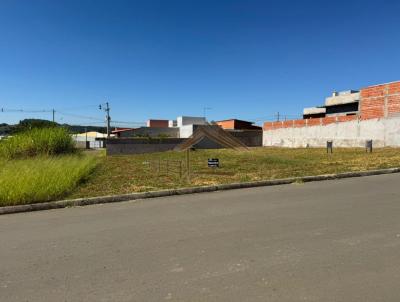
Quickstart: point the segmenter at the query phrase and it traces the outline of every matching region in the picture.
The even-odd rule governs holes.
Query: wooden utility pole
[[[105,112],[106,110],[107,127],[107,138],[111,137],[110,136],[110,122],[111,120],[110,115],[110,111],[109,104],[110,103],[106,102],[106,107]]]
[[[111,123],[110,110],[109,104],[107,101],[104,105],[106,106],[99,105],[99,109],[102,110],[104,110],[106,113],[106,120],[107,134],[107,138],[111,137],[110,136],[110,121]]]

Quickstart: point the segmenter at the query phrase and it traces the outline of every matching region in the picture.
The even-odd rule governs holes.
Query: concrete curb
[[[387,174],[400,173],[400,168],[392,168],[388,169],[374,170],[355,172],[349,172],[337,174],[331,174],[312,176],[297,177],[281,179],[260,181],[237,183],[198,187],[177,189],[155,191],[140,193],[135,193],[120,195],[85,198],[74,199],[32,204],[11,206],[0,207],[0,215],[52,209],[99,204],[128,201],[134,200],[169,196],[208,192],[236,189],[266,186],[271,186],[289,184],[299,182],[308,182],[347,178],[367,176]]]

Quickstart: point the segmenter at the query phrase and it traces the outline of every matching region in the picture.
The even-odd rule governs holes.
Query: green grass
[[[32,157],[40,155],[53,155],[71,153],[75,152],[75,145],[70,135],[66,129],[59,127],[53,127],[49,128],[35,128],[18,134],[5,140],[0,142],[0,158],[11,159]]]
[[[6,160],[0,161],[0,206],[13,205],[29,203],[45,202],[62,198],[75,189],[88,178],[95,168],[97,161],[97,157],[82,154],[76,155],[68,155],[53,157],[38,157],[30,159]]]
[[[299,176],[314,175],[366,170],[381,168],[400,167],[400,149],[389,148],[375,149],[373,153],[366,153],[364,149],[359,148],[347,149],[334,149],[334,154],[327,154],[325,149],[316,149],[254,148],[247,152],[222,149],[216,150],[199,150],[191,152],[193,174],[190,183],[184,177],[180,179],[178,173],[166,173],[166,165],[162,165],[161,174],[158,173],[157,164],[158,159],[185,160],[185,152],[170,152],[138,155],[122,156],[100,157],[100,163],[90,180],[71,193],[70,197],[80,197],[130,193],[172,188],[230,183],[291,177]],[[219,158],[222,166],[218,169],[207,168],[207,158]],[[156,163],[153,167],[148,162]]]
[[[252,181],[311,175],[325,174],[393,167],[400,167],[400,149],[387,148],[375,149],[373,153],[365,153],[365,149],[335,149],[333,154],[327,154],[325,149],[294,149],[272,148],[254,148],[249,151],[238,151],[222,149],[218,150],[199,150],[191,152],[192,174],[190,182],[184,177],[179,177],[178,166],[170,161],[168,174],[164,160],[183,161],[182,172],[185,173],[185,152],[171,152],[124,156],[114,156],[106,157],[104,152],[87,152],[79,154],[52,156],[39,156],[32,158],[5,160],[0,160],[0,206],[42,202],[66,198],[86,197],[149,191],[163,189]],[[207,158],[219,158],[221,167],[217,169],[207,168]],[[158,159],[162,162],[160,174],[158,170]]]

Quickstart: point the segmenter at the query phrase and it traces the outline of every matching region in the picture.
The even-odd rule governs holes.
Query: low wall
[[[382,147],[387,146],[400,147],[400,117],[387,118],[363,120],[356,119],[349,121],[333,121],[329,123],[307,123],[303,120],[304,125],[298,125],[295,120],[285,124],[284,127],[277,127],[266,123],[263,134],[263,146],[298,147],[326,147],[326,140],[333,140],[334,146],[341,147],[364,147],[366,140],[373,140],[374,147]]]
[[[263,142],[263,134],[262,130],[224,130],[229,132],[230,134],[238,139],[247,146],[250,147],[257,147],[262,146]]]
[[[132,139],[126,138],[122,139],[107,139],[106,150],[107,155],[116,155],[137,154],[161,152],[172,150],[178,145],[182,143],[186,139],[171,138],[153,139],[131,138]]]
[[[144,138],[112,138],[106,140],[107,155],[141,154],[146,153],[162,152],[172,150],[178,145],[184,142],[188,138],[150,138],[152,139]],[[228,131],[234,136],[250,147],[258,146],[262,146],[262,131],[245,130],[243,131]],[[213,149],[224,148],[207,137],[200,142],[193,147],[197,149]]]
[[[86,149],[87,147],[91,149],[97,149],[104,148],[105,146],[105,142],[104,140],[100,140],[98,141],[76,141],[75,144],[76,148],[81,149]],[[87,143],[88,145],[88,146],[86,145]]]
[[[131,138],[137,136],[147,136],[156,138],[160,136],[161,135],[166,136],[172,138],[178,138],[179,134],[179,129],[177,128],[167,128],[145,127],[140,127],[142,128],[132,129],[133,130],[124,131],[120,133],[120,137],[127,138]]]

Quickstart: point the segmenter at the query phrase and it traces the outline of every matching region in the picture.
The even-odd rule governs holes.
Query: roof
[[[107,137],[107,134],[104,134],[99,132],[93,131],[89,131],[91,132],[87,132],[76,134],[75,135],[75,136],[80,137],[93,137],[98,138],[96,137],[102,138]]]
[[[216,121],[215,124],[216,124],[227,130],[229,129],[232,130],[260,130],[263,128],[254,124],[254,122],[236,119],[227,119],[225,120]],[[228,126],[224,123],[233,123],[233,126]]]
[[[326,113],[326,108],[324,107],[310,107],[308,108],[304,108],[303,111],[303,115],[322,114]]]
[[[181,150],[181,151],[189,149],[193,146],[200,142],[205,138],[209,139],[224,147],[233,149],[238,150],[248,150],[247,146],[238,139],[223,129],[216,125],[206,125],[204,126],[199,126],[195,131],[189,138],[189,139],[184,142],[176,147],[175,150]]]
[[[124,132],[132,130],[134,130],[137,128],[121,128],[111,131],[111,133],[117,133]]]
[[[227,119],[215,121],[216,123],[220,122],[233,121],[245,122],[246,123],[254,124],[254,122],[237,119],[233,118],[231,119]]]
[[[203,116],[188,116],[182,115],[184,116],[178,116],[177,119],[180,118],[186,118],[193,119],[191,118],[196,119],[205,119],[205,117]]]

